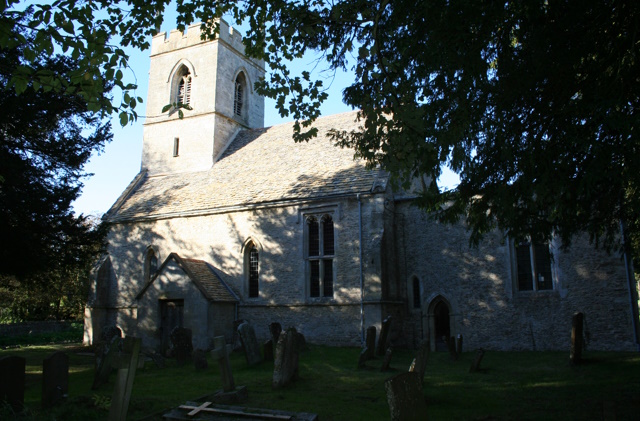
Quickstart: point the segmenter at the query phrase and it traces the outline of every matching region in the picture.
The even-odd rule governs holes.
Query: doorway
[[[177,327],[183,327],[184,304],[184,300],[180,299],[181,300],[160,300],[160,311],[161,323],[160,327],[161,337],[161,352],[164,356],[171,345],[170,335],[173,329]]]
[[[431,349],[434,351],[448,351],[447,341],[451,335],[451,307],[446,299],[439,295],[432,300],[428,308],[429,332],[429,337],[431,344]]]

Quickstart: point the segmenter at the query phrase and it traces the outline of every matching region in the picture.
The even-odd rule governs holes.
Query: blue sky
[[[82,194],[73,204],[75,213],[100,215],[106,212],[140,170],[144,119],[146,103],[149,65],[149,50],[143,51],[128,48],[131,68],[130,79],[139,85],[135,96],[142,97],[146,102],[135,107],[140,119],[135,123],[121,128],[117,114],[113,116],[112,122],[114,137],[112,142],[106,146],[101,154],[94,153],[85,170],[93,175],[85,179]],[[354,78],[350,73],[339,73],[329,78],[326,74],[316,75],[324,78],[324,84],[329,96],[321,108],[322,115],[329,115],[351,110],[342,101],[342,91]],[[265,126],[271,126],[292,120],[280,117],[275,109],[275,101],[266,98],[265,105]],[[313,55],[292,64],[293,71],[314,67]],[[175,12],[168,12],[165,16],[161,31],[169,31],[175,28]],[[442,184],[451,187],[457,183],[456,175],[449,172],[440,179]],[[240,25],[239,32],[245,33]],[[229,19],[229,25],[235,26]]]

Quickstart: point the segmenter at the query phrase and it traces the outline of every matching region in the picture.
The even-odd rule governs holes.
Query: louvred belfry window
[[[183,75],[179,83],[178,92],[177,103],[185,105],[190,105],[191,101],[191,83],[192,79],[190,74],[188,72],[184,75]]]

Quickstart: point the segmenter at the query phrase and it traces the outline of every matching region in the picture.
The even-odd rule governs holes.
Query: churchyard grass
[[[475,352],[464,352],[458,361],[452,362],[448,353],[431,353],[426,368],[424,390],[430,420],[634,420],[640,413],[640,354],[585,352],[583,365],[571,368],[567,352],[495,352],[487,351],[478,373],[468,373]],[[246,406],[318,413],[320,420],[389,420],[389,413],[383,382],[391,376],[407,370],[416,351],[395,349],[389,372],[380,372],[381,357],[368,361],[364,369],[356,369],[360,349],[338,348],[310,345],[310,349],[300,354],[300,378],[293,385],[275,391],[271,388],[273,363],[264,362],[249,368],[243,355],[236,353],[231,354],[231,363],[236,385],[245,385],[250,393]],[[78,345],[65,344],[28,347],[0,350],[0,356],[19,355],[27,359],[25,404],[27,408],[26,414],[16,419],[31,420],[106,420],[115,377],[113,373],[108,384],[96,391],[91,390],[94,371],[94,358]],[[173,360],[167,360],[166,368],[157,368],[151,360],[136,372],[128,419],[136,420],[209,394],[221,388],[217,364],[209,358],[209,369],[197,372],[191,364],[179,368]],[[69,396],[66,403],[45,412],[40,409],[42,360],[58,349],[69,354]],[[3,407],[0,411],[0,419],[12,419]]]

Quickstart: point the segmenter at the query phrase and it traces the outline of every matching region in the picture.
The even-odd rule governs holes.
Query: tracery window
[[[240,72],[236,78],[235,82],[234,97],[234,102],[233,111],[234,115],[239,117],[243,117],[244,113],[245,96],[246,86],[246,79],[244,73]]]
[[[332,215],[326,214],[319,217],[315,216],[308,216],[306,219],[306,254],[309,294],[310,297],[333,297],[334,287],[335,234]]]
[[[515,250],[515,258],[517,287],[518,291],[549,290],[553,289],[553,285],[551,261],[551,255],[548,243],[540,243],[522,242],[514,246]]]

